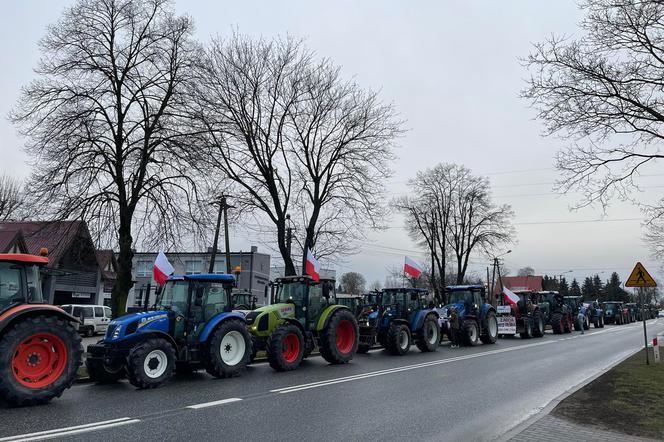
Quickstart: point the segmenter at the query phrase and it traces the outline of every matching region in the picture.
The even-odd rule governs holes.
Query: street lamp
[[[567,271],[562,273],[557,276],[559,276],[559,280],[562,281],[562,279],[563,275],[568,274],[573,272],[573,270],[569,270]]]

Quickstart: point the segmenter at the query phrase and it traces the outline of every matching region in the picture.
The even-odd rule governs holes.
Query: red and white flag
[[[320,266],[319,262],[318,262],[310,249],[307,249],[306,273],[312,277],[314,281],[318,282],[320,279]]]
[[[518,311],[518,306],[517,304],[519,300],[519,296],[504,286],[503,291],[503,296],[505,301],[511,305],[514,309]]]
[[[153,270],[153,278],[159,285],[163,285],[171,274],[175,271],[173,267],[162,250],[161,249],[154,263]]]
[[[406,256],[404,266],[404,272],[413,278],[418,278],[422,274],[423,270],[423,266],[416,261]]]

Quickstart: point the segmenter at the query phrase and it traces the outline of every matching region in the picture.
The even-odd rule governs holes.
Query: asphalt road
[[[47,406],[28,408],[0,408],[0,441],[55,439],[89,441],[151,440],[168,441],[194,440],[257,441],[312,440],[490,440],[499,437],[536,413],[558,396],[631,354],[643,345],[642,324],[636,323],[562,336],[548,334],[542,339],[500,339],[497,344],[452,350],[442,345],[436,353],[420,353],[414,346],[408,355],[401,357],[390,356],[381,350],[358,356],[349,365],[329,366],[319,356],[306,360],[297,372],[275,373],[264,363],[252,366],[239,378],[218,380],[201,373],[176,377],[169,385],[156,390],[138,391],[126,382],[110,385],[78,384]],[[664,320],[651,320],[648,334],[664,331]]]

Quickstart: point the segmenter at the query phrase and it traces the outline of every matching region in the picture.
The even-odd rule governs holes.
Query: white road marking
[[[508,352],[533,347],[551,344],[557,341],[544,341],[537,343],[529,344],[467,355],[434,361],[423,363],[410,365],[350,376],[293,386],[270,390],[270,392],[283,394],[288,393],[335,384],[348,382],[407,371],[439,365],[470,359]]]
[[[222,405],[235,402],[242,401],[242,399],[240,398],[228,398],[226,399],[220,400],[204,403],[187,406],[186,408],[191,409],[199,409],[216,406]]]
[[[44,431],[0,438],[0,442],[15,442],[43,440],[94,431],[114,427],[126,425],[140,422],[140,419],[132,419],[127,417],[117,419],[93,423]]]

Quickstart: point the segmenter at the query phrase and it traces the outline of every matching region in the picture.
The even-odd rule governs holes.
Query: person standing
[[[451,308],[450,327],[451,348],[459,348],[459,333],[460,325],[458,315],[456,308]]]
[[[577,316],[577,320],[579,321],[580,326],[581,334],[585,334],[584,328],[585,322],[585,317],[587,309],[583,303],[581,303],[579,307],[579,311]]]

